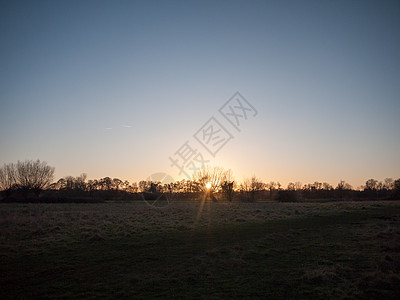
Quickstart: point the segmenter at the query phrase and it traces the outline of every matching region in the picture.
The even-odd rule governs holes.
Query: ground
[[[138,299],[161,298],[210,299],[261,299],[400,299],[400,201],[308,203],[220,203],[208,202],[202,207],[198,201],[173,202],[168,208],[154,209],[142,202],[87,204],[0,204],[0,299],[59,298],[134,298]]]

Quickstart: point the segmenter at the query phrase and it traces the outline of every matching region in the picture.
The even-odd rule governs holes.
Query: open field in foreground
[[[155,210],[138,201],[137,203],[74,204],[0,204],[0,299],[55,298],[134,298],[241,299],[245,298],[292,299],[400,299],[400,202],[346,202],[324,203],[206,203],[202,209],[199,202],[174,202],[167,209]]]

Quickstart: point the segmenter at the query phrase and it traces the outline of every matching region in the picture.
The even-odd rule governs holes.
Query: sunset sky
[[[357,188],[368,179],[400,178],[400,1],[345,1],[0,1],[0,164],[29,159],[41,159],[56,168],[56,178],[87,173],[89,178],[109,177],[138,181],[158,172],[166,172],[176,179],[184,178],[176,166],[171,166],[171,159],[178,158],[176,153],[186,142],[212,164],[231,169],[238,180],[254,175],[266,182],[279,180],[285,187],[289,181],[307,183],[326,181],[335,186],[341,178]],[[228,139],[213,157],[194,136],[212,117],[225,129]],[[236,92],[240,93],[255,110],[247,110],[247,120],[240,118],[239,131],[218,111]]]

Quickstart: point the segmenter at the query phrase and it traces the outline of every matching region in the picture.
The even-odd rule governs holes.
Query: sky
[[[277,181],[286,186],[288,182],[327,182],[335,186],[342,179],[357,188],[370,178],[400,178],[400,1],[124,1],[3,1],[0,5],[0,165],[27,159],[40,159],[55,167],[55,179],[87,173],[88,178],[114,177],[135,182],[159,172],[170,174],[176,180],[185,178],[189,165],[199,167],[202,163],[230,169],[238,181],[254,175],[266,182]],[[234,111],[233,115],[224,115],[219,111],[223,106]]]

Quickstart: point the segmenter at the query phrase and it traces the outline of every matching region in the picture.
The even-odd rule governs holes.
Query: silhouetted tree
[[[392,195],[393,199],[400,199],[400,178],[396,180],[395,180],[393,184],[393,186]]]
[[[351,190],[352,188],[352,186],[344,181],[345,180],[340,180],[336,188],[338,190]]]
[[[266,185],[265,183],[264,183],[259,179],[255,176],[252,177],[252,178],[244,180],[241,186],[242,192],[243,190],[246,194],[249,201],[255,201],[255,197],[256,193],[265,189]]]
[[[128,191],[132,193],[137,193],[139,188],[138,189],[138,184],[136,182],[132,183],[128,188]]]
[[[312,189],[317,190],[321,190],[322,188],[322,183],[321,183],[317,181],[315,181],[312,186]]]
[[[276,183],[278,190],[281,190],[281,186],[282,186],[280,182],[278,182]]]
[[[138,188],[138,192],[144,192],[149,191],[149,189],[151,185],[151,181],[147,181],[144,180],[140,181],[139,180]]]
[[[56,183],[54,187],[56,188],[54,189],[61,190],[66,189],[66,179],[64,178],[60,178]]]
[[[194,175],[193,180],[199,184],[199,188],[203,191],[207,190],[206,186],[208,182],[211,184],[211,190],[214,192],[220,191],[219,190],[221,186],[221,182],[224,180],[227,171],[220,167],[211,167],[207,166],[200,170]]]
[[[87,182],[86,184],[87,175],[86,173],[82,173],[81,175],[75,178],[74,187],[74,189],[81,191],[86,191],[87,189]]]
[[[301,182],[297,182],[293,183],[294,182],[289,182],[287,188],[287,190],[294,191],[300,191],[302,187],[302,186]]]
[[[302,183],[298,181],[294,183],[295,187],[296,192],[297,191],[300,191],[302,187]]]
[[[204,193],[205,196],[208,197],[214,201],[217,201],[213,194],[221,190],[221,185],[229,176],[230,170],[226,171],[221,167],[211,167],[207,165],[202,169],[197,172],[193,177],[193,181],[197,183],[199,190]],[[209,184],[212,186],[210,188],[206,188],[207,184]]]
[[[377,188],[378,181],[374,179],[370,179],[366,181],[365,186],[365,190],[370,190],[370,191],[378,189]]]
[[[294,191],[295,189],[295,184],[293,182],[289,182],[287,188],[288,191]]]
[[[275,189],[277,185],[274,181],[270,181],[266,186],[267,189],[269,189],[270,193],[269,197],[271,198],[269,199],[273,199],[273,192]]]
[[[345,180],[340,180],[336,188],[337,195],[339,198],[343,198],[348,196],[350,191],[352,190],[352,186],[344,181]]]
[[[394,185],[393,189],[397,191],[400,191],[400,178],[394,181]]]
[[[394,187],[394,182],[392,178],[385,178],[384,181],[384,188],[387,190],[392,190]]]
[[[234,191],[236,182],[235,181],[231,170],[229,170],[224,173],[224,176],[221,183],[221,189],[222,193],[226,199],[230,202],[233,200]]]
[[[332,190],[333,189],[332,185],[331,185],[328,183],[324,182],[322,185],[323,190],[328,191]]]
[[[112,179],[112,185],[113,189],[117,190],[118,191],[123,184],[123,181],[117,178],[113,178],[115,179]]]
[[[39,160],[34,161],[29,160],[22,162],[18,161],[16,167],[16,175],[15,175],[17,187],[24,192],[26,198],[29,191],[34,192],[38,197],[42,190],[48,187],[51,183],[53,179],[54,175],[54,167],[48,166],[46,162],[42,162]]]
[[[90,189],[87,182],[86,181],[87,176],[84,172],[79,176],[75,177],[71,176],[67,176],[59,179],[55,185],[53,187],[59,190],[74,191],[83,191],[92,190],[93,188],[93,181],[90,182],[91,186]]]
[[[112,188],[112,179],[109,177],[104,177],[99,180],[99,184],[102,190],[110,191]]]
[[[4,165],[0,170],[0,190],[3,191],[4,195],[8,198],[10,196],[12,191],[16,184],[16,167],[15,165],[11,163],[12,164],[4,164]]]
[[[130,186],[129,181],[125,180],[122,185],[122,189],[126,192],[128,192],[129,186]]]
[[[221,185],[222,192],[226,199],[230,202],[231,202],[233,198],[234,188],[233,186],[234,182],[224,181]]]

